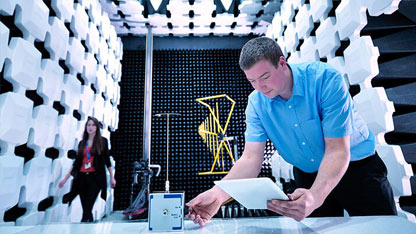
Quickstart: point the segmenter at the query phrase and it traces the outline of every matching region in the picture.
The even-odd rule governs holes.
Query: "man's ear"
[[[280,56],[279,61],[278,63],[280,63],[278,64],[282,66],[286,64],[286,60],[284,56]]]

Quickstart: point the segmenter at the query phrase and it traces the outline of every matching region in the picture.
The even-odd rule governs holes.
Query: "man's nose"
[[[265,89],[266,87],[267,86],[263,83],[265,82],[259,81],[257,84],[257,90],[261,91]]]

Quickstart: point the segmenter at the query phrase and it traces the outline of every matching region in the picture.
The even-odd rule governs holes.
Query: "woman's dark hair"
[[[79,145],[78,152],[81,156],[84,149],[85,151],[86,143],[88,139],[87,125],[90,120],[92,120],[97,128],[96,132],[91,149],[91,155],[95,155],[94,156],[101,154],[103,150],[103,143],[102,138],[100,132],[100,128],[101,124],[100,123],[96,118],[92,117],[88,117],[86,122],[85,125],[83,136],[83,137]]]

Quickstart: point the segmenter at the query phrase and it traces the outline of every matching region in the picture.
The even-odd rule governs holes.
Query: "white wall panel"
[[[8,55],[8,46],[9,30],[1,21],[0,23],[0,72],[3,68],[3,64]]]
[[[370,87],[371,79],[375,77],[379,72],[377,60],[379,56],[379,52],[377,47],[374,46],[370,36],[364,36],[357,39],[353,40],[350,44],[344,51],[345,64],[350,84],[362,84],[366,87]]]
[[[411,187],[409,178],[413,175],[412,169],[410,165],[406,163],[402,152],[400,146],[394,145],[377,145],[376,149],[379,155],[383,160],[388,170],[388,178],[390,182],[395,196],[408,196],[412,195]]]
[[[61,97],[62,88],[64,72],[62,68],[59,66],[58,62],[48,59],[42,59],[41,65],[43,72],[41,76],[41,81],[37,91],[39,95],[44,99],[44,103],[49,103],[60,99]]]
[[[121,78],[122,70],[122,65],[120,59],[121,58],[117,58],[116,63],[115,74],[113,76],[114,81],[116,82],[120,82]]]
[[[305,1],[306,0],[293,0],[291,1],[292,3],[293,9],[297,10],[298,9],[302,6],[304,5]]]
[[[13,84],[16,88],[21,86],[27,89],[32,90],[36,89],[39,77],[41,73],[41,53],[35,48],[33,44],[21,38],[17,38],[13,37],[10,42],[9,48],[10,50],[10,57],[11,63],[8,67],[6,63],[5,69],[4,78]]]
[[[64,0],[66,1],[58,0],[51,0],[51,5],[54,10],[59,18],[64,22],[71,22],[71,20],[73,16],[75,11],[74,6],[74,1],[72,0]]]
[[[71,176],[62,188],[58,187],[59,182],[64,178],[69,170],[72,166],[73,162],[74,161],[66,157],[62,157],[57,159],[53,160],[52,165],[52,186],[50,190],[49,191],[49,196],[59,197],[59,199],[58,203],[61,203],[62,200],[61,197],[69,192],[70,192],[73,177]]]
[[[290,63],[300,63],[304,61],[302,60],[300,51],[296,51],[292,53],[291,54],[287,61]]]
[[[82,217],[82,208],[79,196],[76,196],[74,200],[72,202],[70,207],[69,205],[69,212],[68,217],[69,215],[70,222],[80,222]]]
[[[372,16],[378,16],[384,13],[386,14],[390,14],[397,10],[398,8],[398,6],[401,1],[402,0],[366,0],[362,2],[368,9],[369,15]]]
[[[45,216],[44,223],[66,223],[70,221],[68,215],[68,205],[66,204],[59,204],[47,209],[45,212]],[[67,230],[68,232],[70,231],[68,230]]]
[[[39,40],[44,41],[46,33],[49,27],[48,20],[49,14],[49,10],[42,0],[33,0],[29,1],[19,1],[19,5],[21,6],[22,11],[17,11],[15,21],[15,25],[23,32],[25,40],[32,37]]]
[[[295,30],[298,36],[298,39],[306,39],[310,34],[314,26],[312,19],[310,15],[309,4],[305,4],[300,7],[298,12],[295,18],[296,24],[296,28]]]
[[[91,4],[92,6],[93,2],[97,2],[93,0],[80,0],[78,1],[79,3],[83,8],[83,9],[87,10],[91,8]]]
[[[105,91],[105,95],[107,98],[108,99],[113,99],[114,93],[115,92],[114,89],[114,82],[113,78],[109,75],[107,78],[106,88]]]
[[[283,31],[284,29],[281,21],[280,12],[277,12],[274,17],[272,21],[272,25],[268,27],[270,27],[272,28],[273,38],[277,38],[281,36],[282,36]]]
[[[118,41],[117,40],[117,34],[114,28],[115,27],[110,27],[109,33],[110,33],[108,42],[109,48],[110,49],[112,50],[110,54],[113,55],[114,55],[114,52],[117,46]]]
[[[69,36],[69,32],[65,26],[64,22],[59,19],[60,18],[54,17],[50,17],[49,22],[51,25],[50,31],[48,31],[47,36],[45,40],[45,47],[51,55],[52,58],[61,59],[65,59],[67,54]]]
[[[120,2],[119,7],[125,15],[126,14],[134,14],[143,13],[141,12],[145,9],[139,1],[130,1],[132,0],[128,1]]]
[[[284,33],[285,41],[287,52],[295,51],[297,46],[299,43],[299,41],[296,32],[296,23],[294,22],[290,22],[292,23],[288,24],[286,29]]]
[[[120,87],[118,83],[116,83],[115,86],[117,91],[115,93],[115,98],[114,103],[117,105],[119,105],[120,101]]]
[[[366,13],[365,8],[361,7],[361,0],[342,0],[338,6],[335,11],[337,24],[337,28],[339,32],[339,36],[341,40],[343,40],[351,36],[359,36],[360,31],[367,23]]]
[[[40,147],[44,148],[48,148],[53,146],[55,138],[56,131],[55,129],[57,124],[58,118],[58,113],[52,106],[48,105],[40,105],[35,107],[33,111],[33,115],[34,119],[31,134],[29,137],[28,146],[32,148]]]
[[[108,216],[110,215],[113,210],[114,194],[114,190],[109,188],[107,191],[107,198],[105,202],[106,202],[105,209],[105,215]],[[113,163],[112,165],[114,165]]]
[[[295,15],[295,12],[292,5],[292,1],[283,1],[280,12],[281,12],[281,16],[282,24],[285,25],[289,24],[292,20]]]
[[[110,18],[109,20],[107,12],[103,12],[102,22],[99,26],[99,30],[101,34],[101,38],[105,38],[103,39],[108,40],[110,35],[110,31],[109,33],[111,27]]]
[[[288,163],[279,155],[277,151],[275,151],[272,156],[271,159],[272,170],[272,174],[276,179],[276,184],[283,190],[283,186],[280,182],[281,177],[285,182],[290,182],[290,180],[294,180],[293,169],[293,165]]]
[[[96,78],[97,66],[97,61],[95,58],[94,54],[90,53],[85,53],[84,60],[84,62],[82,74],[86,79],[86,85],[88,85],[92,83],[95,83]]]
[[[104,67],[104,65],[100,64],[98,64],[97,67],[96,77],[97,77],[96,81],[94,85],[94,86],[97,90],[97,92],[101,92],[105,91],[106,82],[107,78],[107,73]]]
[[[314,22],[318,22],[321,17],[324,18],[326,18],[329,12],[332,8],[332,0],[310,0],[310,11],[312,18]]]
[[[72,18],[71,22],[70,27],[76,38],[80,40],[85,40],[87,36],[88,30],[88,23],[89,25],[88,19],[89,19],[84,7],[82,5],[78,4],[74,4],[75,10],[74,16]]]
[[[10,155],[6,155],[0,156],[0,182],[2,189],[0,189],[0,217],[4,217],[3,216],[4,211],[9,209],[17,204],[19,200],[20,189],[23,184],[23,168],[24,158],[8,154]]]
[[[94,221],[95,220],[101,220],[105,213],[105,208],[106,202],[101,197],[101,192],[100,192],[95,202],[92,211]]]
[[[89,17],[92,22],[97,25],[100,25],[102,20],[102,11],[100,3],[97,1],[92,1],[91,6],[91,7],[88,11]]]
[[[79,0],[75,3],[71,0],[51,0],[49,4],[41,0],[25,1],[0,0],[0,17],[7,16],[7,25],[0,21],[0,70],[4,70],[4,79],[11,83],[13,90],[0,94],[0,184],[7,186],[7,190],[0,190],[0,225],[4,225],[4,214],[12,207],[26,208],[26,212],[15,220],[15,225],[35,225],[53,222],[67,222],[77,216],[77,222],[81,220],[82,210],[78,197],[71,207],[62,203],[62,196],[70,191],[72,176],[61,190],[57,185],[72,166],[72,160],[66,157],[68,150],[76,149],[84,129],[86,117],[93,114],[93,110],[101,115],[100,119],[106,128],[102,133],[109,138],[108,125],[113,124],[112,131],[117,129],[118,108],[110,103],[110,99],[119,102],[119,87],[117,83],[121,76],[121,64],[123,45],[108,17],[107,13],[102,13],[101,4],[98,0]],[[95,209],[95,218],[100,219],[111,211],[114,193],[108,192],[108,202],[98,201]],[[49,196],[53,199],[53,204],[44,211],[38,212],[38,204]],[[14,152],[17,146],[33,151],[34,155],[16,156]],[[90,85],[96,83],[97,73],[103,80],[103,87],[95,94]],[[46,149],[52,149],[56,155],[46,156]],[[8,41],[12,30],[14,36]],[[102,98],[103,93],[107,100]],[[23,39],[19,34],[21,30]]]
[[[59,115],[58,120],[59,131],[58,134],[58,143],[56,147],[60,149],[65,150],[73,149],[74,147],[75,140],[74,136],[76,136],[76,132],[78,128],[77,120],[72,116],[72,113],[68,114],[65,114]]]
[[[317,52],[316,43],[316,38],[313,36],[311,36],[304,40],[304,43],[301,45],[300,50],[300,58],[302,62],[306,62],[319,61],[319,57]]]
[[[29,130],[32,124],[32,115],[33,101],[27,98],[23,95],[11,92],[7,92],[0,95],[0,121],[1,125],[0,132],[0,140],[3,141],[14,144],[19,145],[26,143],[28,139]]]
[[[68,74],[64,76],[66,81],[63,86],[63,97],[61,100],[62,103],[74,109],[78,109],[80,104],[81,94],[81,83],[75,76]]]
[[[117,62],[116,62],[117,60],[114,54],[113,53],[109,53],[111,54],[108,56],[107,69],[108,73],[109,72],[111,78],[112,73],[113,74],[115,74],[116,70]],[[109,50],[112,51],[112,49]]]
[[[238,7],[241,13],[252,14],[257,14],[262,8],[262,6],[261,2],[249,1],[242,1]]]
[[[112,113],[111,119],[110,128],[112,131],[117,128],[118,116],[118,110],[116,106],[112,106],[111,108],[113,109],[111,113]]]
[[[79,112],[85,116],[90,116],[92,113],[92,109],[94,105],[94,92],[90,89],[92,88],[88,87],[83,86],[84,88],[82,92],[81,93],[81,102]]]
[[[104,110],[103,121],[105,126],[110,126],[111,124],[111,120],[113,115],[111,114],[113,109],[111,104],[109,100],[104,102]]]
[[[99,33],[97,27],[97,25],[93,23],[90,23],[88,27],[88,32],[86,41],[86,45],[91,53],[96,54],[98,53],[99,43]]]
[[[32,204],[26,204],[27,203],[33,203],[34,206],[38,206],[39,202],[48,197],[49,185],[51,182],[51,171],[52,159],[48,158],[43,155],[38,156],[40,157],[35,157],[25,163],[24,168],[24,176],[25,174],[24,183],[24,188],[25,186],[24,194],[20,196],[19,205],[23,207],[27,205],[31,207]]]
[[[41,224],[44,222],[45,214],[45,212],[37,212],[35,211],[24,215],[20,217],[16,220],[16,225],[23,226],[33,226]]]
[[[97,55],[98,60],[100,64],[107,65],[108,62],[109,50],[106,40],[102,37],[100,37],[99,47],[99,51]]]
[[[317,28],[316,33],[317,48],[318,48],[320,58],[321,57],[335,57],[335,53],[341,44],[335,26],[335,18],[333,17],[329,17],[327,18],[321,22],[320,26]]]
[[[377,88],[373,88],[365,89],[355,96],[354,97],[354,101],[358,110],[360,114],[366,122],[368,126],[375,135],[382,133],[389,132],[394,130],[394,126],[392,116],[393,111],[394,113],[394,107],[392,102],[388,100],[387,96],[385,92],[384,88],[379,87]]]
[[[99,121],[103,121],[104,109],[104,101],[103,97],[99,94],[100,95],[93,95],[95,96],[93,112],[93,116],[99,120]]]
[[[17,3],[15,0],[3,0],[1,1],[0,2],[0,14],[7,15],[9,16],[13,14],[15,7]]]
[[[82,73],[83,66],[84,60],[84,56],[85,50],[81,43],[81,41],[74,37],[70,37],[69,42],[69,47],[65,63],[71,70],[72,68],[72,72],[78,73]]]

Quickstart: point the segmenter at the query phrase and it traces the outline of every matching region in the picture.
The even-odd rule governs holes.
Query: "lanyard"
[[[90,155],[88,145],[88,141],[87,139],[86,146],[86,151],[88,162],[90,158]]]

